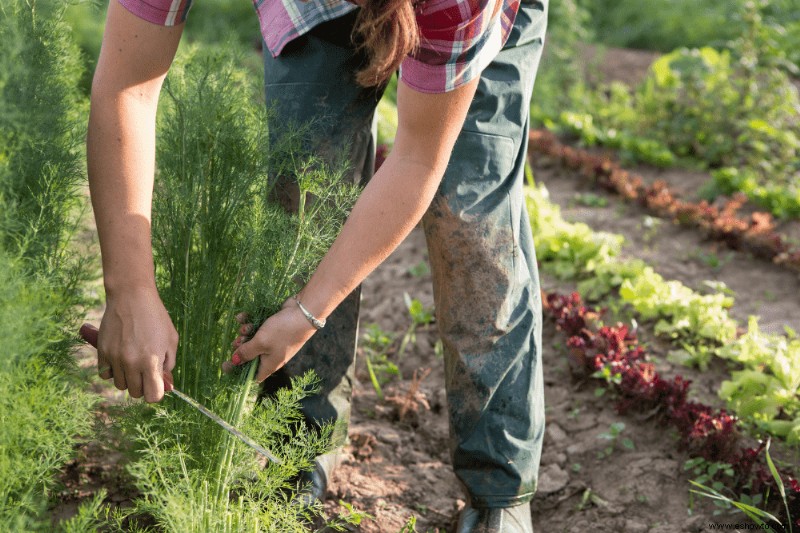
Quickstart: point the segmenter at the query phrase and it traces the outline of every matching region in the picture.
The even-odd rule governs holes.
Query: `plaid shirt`
[[[421,45],[419,50],[405,59],[400,68],[400,77],[406,84],[419,91],[429,93],[448,92],[478,76],[502,48],[508,38],[521,0],[423,0],[416,9]],[[268,50],[276,58],[286,44],[321,23],[341,16],[359,7],[345,0],[253,0],[260,23],[261,32]],[[134,14],[152,23],[163,25],[175,25],[185,21],[193,0],[118,0],[121,4]]]

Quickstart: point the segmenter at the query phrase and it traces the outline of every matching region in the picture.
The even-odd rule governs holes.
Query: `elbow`
[[[131,79],[122,72],[101,62],[98,66],[93,76],[90,94],[90,106],[126,103],[134,103],[140,106],[155,107],[158,101],[162,85],[166,75],[160,76],[142,81]]]
[[[452,149],[448,151],[432,149],[428,146],[415,145],[415,143],[406,143],[396,141],[394,146],[387,159],[392,158],[415,175],[420,177],[424,176],[428,179],[433,179],[437,181],[443,176],[448,165]]]

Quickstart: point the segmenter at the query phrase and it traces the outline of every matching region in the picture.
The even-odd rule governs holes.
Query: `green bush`
[[[234,2],[227,0],[206,0],[193,3],[186,25],[186,36],[190,42],[201,44],[225,44],[231,39],[245,48],[254,49],[261,40],[261,35],[257,15],[252,2]]]
[[[261,37],[257,15],[252,2],[221,0],[206,0],[193,3],[186,25],[184,41],[188,43],[201,43],[205,45],[219,45],[233,43],[245,50],[253,51],[245,58],[249,68],[254,70],[260,68],[261,61],[255,50],[259,46]],[[64,20],[71,29],[72,37],[82,51],[82,60],[85,67],[80,86],[84,94],[89,95],[92,77],[100,51],[105,23],[107,3],[99,0],[73,0],[64,12]]]
[[[75,226],[76,210],[85,205],[79,192],[84,179],[82,150],[85,131],[86,102],[78,88],[82,67],[77,46],[72,42],[69,30],[61,20],[63,9],[57,2],[38,1],[30,8],[21,0],[10,0],[0,12],[0,106],[4,110],[0,117],[0,194],[6,207],[0,218],[4,246],[11,253],[20,253],[37,262],[50,262],[49,268],[57,269],[67,255],[69,228]]]
[[[578,0],[579,4],[590,13],[598,42],[613,46],[655,50],[665,52],[681,47],[696,47],[710,45],[722,45],[727,41],[735,37],[739,28],[732,23],[732,15],[743,5],[743,0],[719,0],[715,2],[698,2],[691,0],[654,0],[645,4],[629,0]]]
[[[661,166],[680,163],[714,170],[714,191],[727,193],[740,190],[779,217],[798,216],[800,212],[800,99],[787,74],[761,53],[762,44],[756,35],[759,27],[758,12],[752,12],[751,34],[742,36],[738,55],[708,47],[697,49],[682,48],[662,56],[652,64],[644,82],[632,91],[620,83],[613,83],[593,90],[578,84],[571,90],[569,107],[543,121],[547,127],[577,135],[589,145],[600,144],[620,150],[623,161],[644,161]]]
[[[663,56],[652,65],[648,78],[637,92],[638,132],[649,132],[681,156],[691,156],[713,166],[757,167],[774,180],[787,180],[798,170],[798,156],[800,152],[800,106],[796,92],[786,75],[777,70],[750,68],[742,61],[733,62],[729,53],[708,48],[696,50],[682,49]]]

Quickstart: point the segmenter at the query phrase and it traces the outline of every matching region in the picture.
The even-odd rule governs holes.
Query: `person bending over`
[[[547,25],[547,0],[361,0],[358,5],[344,0],[265,0],[255,4],[263,35],[266,103],[276,112],[268,127],[271,139],[280,135],[282,126],[324,116],[324,127],[316,129],[310,148],[329,159],[341,149],[349,153],[353,181],[365,185],[340,234],[300,293],[264,322],[251,340],[237,338],[229,366],[260,358],[257,377],[267,393],[312,367],[322,379],[323,392],[304,402],[304,415],[312,422],[348,421],[355,361],[360,285],[422,219],[432,271],[436,320],[443,343],[453,468],[468,497],[459,518],[457,532],[533,532],[529,503],[536,491],[545,424],[541,348],[541,301],[535,252],[523,194],[530,101]],[[100,240],[107,304],[99,332],[98,366],[102,376],[135,398],[161,401],[180,339],[156,290],[150,228],[155,160],[155,119],[159,92],[175,55],[191,0],[111,0],[100,55],[92,85],[87,154],[91,197]],[[374,176],[376,105],[390,76],[398,70],[398,126],[394,148]],[[308,476],[314,497],[323,497],[339,453],[319,457]],[[290,179],[282,187],[287,202],[296,201]]]

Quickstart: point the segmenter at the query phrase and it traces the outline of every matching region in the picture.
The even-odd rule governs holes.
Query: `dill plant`
[[[60,324],[52,318],[51,310],[61,304],[60,288],[25,275],[17,261],[0,249],[0,323],[3,351],[0,360],[0,417],[3,429],[0,436],[0,531],[41,531],[49,528],[49,519],[44,515],[56,484],[56,474],[73,456],[76,436],[89,434],[93,421],[92,410],[96,398],[82,390],[57,366],[50,364],[51,355],[44,339],[58,338],[63,335]]]
[[[86,204],[78,193],[85,180],[81,149],[85,133],[83,122],[87,105],[78,86],[83,71],[79,50],[71,40],[69,28],[60,20],[64,10],[54,2],[41,0],[29,2],[11,0],[0,7],[0,100],[4,112],[0,116],[0,180],[6,208],[1,220],[5,230],[4,241],[9,251],[19,250],[27,257],[54,263],[54,270],[68,253],[70,231],[64,229],[76,225],[75,211]]]
[[[66,331],[73,331],[87,301],[83,289],[96,271],[92,255],[75,253],[72,242],[88,206],[82,191],[86,180],[82,151],[85,128],[86,102],[78,86],[83,71],[80,53],[62,19],[65,7],[63,2],[10,0],[0,7],[0,115],[0,240],[9,254],[24,258],[26,270],[52,282],[62,294],[61,304],[50,311]],[[76,335],[66,333],[55,339],[50,351],[60,365],[71,366],[73,361],[67,350],[76,343]]]
[[[294,494],[291,479],[302,470],[311,468],[314,457],[329,450],[332,425],[312,430],[306,426],[299,401],[317,390],[318,380],[310,373],[293,381],[293,386],[267,398],[258,398],[254,377],[257,360],[225,376],[219,365],[229,357],[237,330],[236,313],[244,311],[256,328],[299,288],[298,282],[307,278],[334,240],[356,196],[356,187],[344,184],[345,164],[329,165],[301,150],[312,125],[294,128],[274,146],[267,146],[268,112],[252,99],[253,89],[246,73],[235,66],[238,59],[223,51],[200,53],[195,47],[179,55],[164,85],[158,122],[158,167],[154,191],[152,236],[158,290],[180,336],[174,379],[175,386],[209,407],[280,457],[282,463],[262,465],[252,450],[175,397],[168,395],[158,406],[132,405],[126,424],[135,431],[138,459],[129,467],[143,496],[137,503],[137,511],[146,513],[167,531],[223,532],[256,531],[306,531],[307,522],[322,509],[318,506],[304,509]],[[277,176],[297,176],[300,193],[299,207],[293,214],[284,210],[273,194]]]
[[[58,2],[10,0],[0,5],[0,158],[0,364],[0,494],[0,531],[39,531],[52,529],[46,510],[57,483],[57,473],[72,457],[77,439],[90,433],[95,397],[82,390],[69,348],[76,342],[76,322],[85,300],[82,289],[90,271],[84,267],[92,258],[79,258],[70,248],[84,203],[80,188],[84,178],[79,151],[82,133],[82,115],[85,104],[76,88],[81,71],[77,50],[69,39],[69,30],[61,23],[62,5]]]

